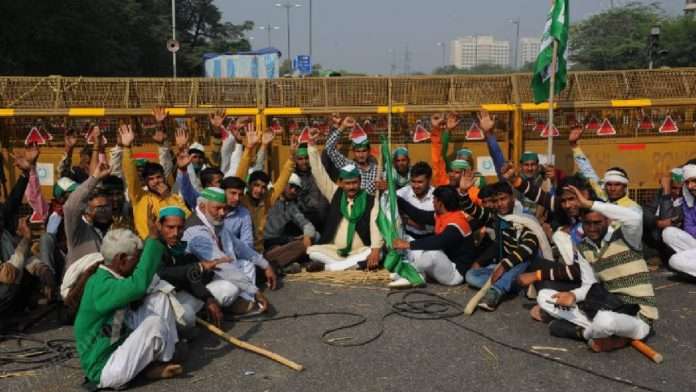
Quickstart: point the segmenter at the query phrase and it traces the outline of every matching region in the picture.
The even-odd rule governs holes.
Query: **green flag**
[[[532,88],[535,103],[539,103],[544,101],[548,101],[549,97],[551,70],[553,51],[553,42],[557,41],[558,45],[556,74],[554,88],[555,94],[559,94],[566,86],[567,80],[567,69],[566,58],[568,46],[569,13],[568,0],[555,0],[553,6],[549,12],[541,42],[540,51],[534,66],[534,72],[532,80]]]
[[[397,219],[397,205],[395,185],[392,170],[385,170],[387,179],[387,194],[379,200],[380,206],[377,220],[377,224],[386,244],[388,252],[384,261],[384,265],[386,269],[406,279],[415,286],[424,284],[424,280],[414,267],[403,259],[403,254],[391,248],[392,240],[400,237]],[[381,144],[381,151],[384,168],[392,168],[391,156],[386,138],[383,134],[380,136]]]

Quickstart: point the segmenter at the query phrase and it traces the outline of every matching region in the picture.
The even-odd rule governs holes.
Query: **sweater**
[[[102,265],[87,282],[74,325],[75,338],[81,366],[88,380],[94,383],[99,384],[102,370],[111,355],[125,340],[131,332],[124,322],[128,305],[144,297],[153,277],[159,268],[165,249],[164,245],[157,240],[147,239],[137,265],[131,276],[125,278],[118,275]]]

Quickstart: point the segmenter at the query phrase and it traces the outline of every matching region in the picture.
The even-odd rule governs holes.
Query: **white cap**
[[[300,177],[295,173],[292,173],[289,179],[289,185],[294,185],[298,187],[301,187],[302,185],[302,181]]]
[[[204,153],[205,153],[205,147],[201,144],[196,142],[196,143],[191,144],[189,147],[189,151],[192,150],[198,150]]]

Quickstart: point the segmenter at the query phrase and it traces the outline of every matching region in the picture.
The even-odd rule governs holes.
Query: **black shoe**
[[[581,341],[586,341],[583,337],[583,328],[572,323],[566,320],[560,319],[555,319],[549,323],[549,330],[551,335],[556,337],[565,338]]]

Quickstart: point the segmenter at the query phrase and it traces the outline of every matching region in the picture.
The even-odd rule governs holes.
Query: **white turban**
[[[688,164],[684,166],[683,167],[683,176],[684,180],[686,180],[696,178],[696,164]]]
[[[609,170],[604,174],[603,183],[605,184],[609,182],[616,183],[628,184],[629,180],[627,176],[622,172],[617,170]]]

